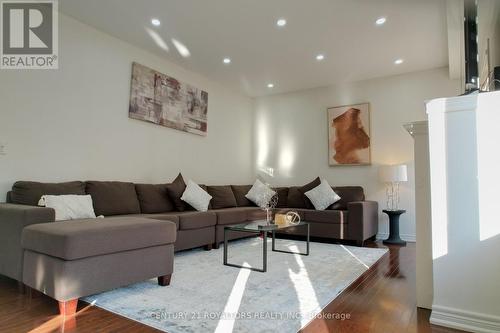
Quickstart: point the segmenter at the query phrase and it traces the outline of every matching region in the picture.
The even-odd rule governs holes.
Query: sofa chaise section
[[[51,208],[24,205],[22,204],[0,203],[0,274],[9,277],[18,281],[22,281],[23,261],[23,249],[21,245],[21,238],[22,232],[25,227],[33,224],[55,222],[55,211]]]
[[[176,239],[176,226],[173,222],[137,217],[117,217],[113,218],[78,220],[37,224],[24,227],[21,244],[24,249],[23,272],[22,280],[25,285],[41,292],[57,300],[64,315],[74,313],[78,298],[157,277],[159,285],[168,285],[173,271],[174,244]]]

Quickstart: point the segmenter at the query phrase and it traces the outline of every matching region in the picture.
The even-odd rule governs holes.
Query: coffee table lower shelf
[[[283,227],[277,227],[273,225],[263,225],[261,221],[254,222],[232,226],[228,226],[224,228],[224,238],[223,261],[223,265],[239,268],[249,269],[250,270],[260,272],[267,272],[267,245],[268,233],[270,232],[272,236],[272,251],[284,253],[308,256],[310,252],[310,225],[306,222],[301,222],[296,225],[291,225]],[[262,268],[251,267],[230,263],[228,261],[228,232],[232,232],[245,232],[259,234],[263,240],[262,264]],[[276,249],[276,233],[277,231],[293,227],[302,227],[302,226],[307,228],[306,247],[306,252],[298,252]]]

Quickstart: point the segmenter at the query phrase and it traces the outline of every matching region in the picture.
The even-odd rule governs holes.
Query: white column
[[[436,99],[426,103],[429,122],[429,134],[432,220],[433,296],[431,323],[474,332],[500,332],[500,227],[499,200],[500,178],[499,174],[500,160],[500,92],[491,92],[451,98]]]
[[[427,121],[421,121],[403,125],[414,139],[415,183],[415,204],[416,226],[416,292],[417,306],[424,308],[431,309],[432,305],[433,292],[432,273],[432,243],[431,220],[430,186],[429,163],[429,154],[428,125]]]

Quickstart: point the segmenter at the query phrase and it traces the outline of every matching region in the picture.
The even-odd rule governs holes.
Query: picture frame
[[[371,165],[371,112],[370,103],[359,103],[355,104],[345,105],[327,108],[328,138],[328,158],[330,166],[356,166]]]
[[[134,62],[132,65],[132,72],[130,96],[129,111],[129,118],[140,120],[175,129],[194,134],[203,136],[207,136],[207,131],[208,93],[205,91],[150,68]]]

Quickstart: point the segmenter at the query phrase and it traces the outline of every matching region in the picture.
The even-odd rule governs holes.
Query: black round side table
[[[387,214],[389,218],[390,226],[390,233],[388,239],[384,240],[383,243],[385,244],[406,246],[406,241],[405,241],[400,238],[399,229],[399,216],[406,212],[406,210],[383,210],[383,212]]]

